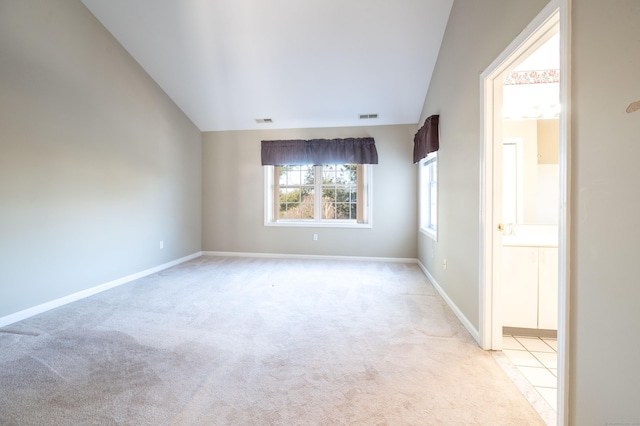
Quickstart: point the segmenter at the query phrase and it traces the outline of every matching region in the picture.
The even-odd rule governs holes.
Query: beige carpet
[[[0,425],[496,425],[537,425],[542,421],[491,356],[477,346],[416,265],[389,263],[202,257],[156,274],[0,329]]]

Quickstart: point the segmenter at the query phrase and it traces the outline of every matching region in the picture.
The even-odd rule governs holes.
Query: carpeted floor
[[[0,425],[484,425],[537,425],[543,422],[490,355],[478,347],[415,264],[210,257],[204,256],[145,278],[0,329]]]

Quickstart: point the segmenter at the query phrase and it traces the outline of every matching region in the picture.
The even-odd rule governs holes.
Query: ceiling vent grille
[[[255,119],[256,123],[273,123],[273,120],[270,118],[257,118]]]
[[[374,119],[378,118],[378,114],[377,113],[375,114],[360,114],[359,117],[361,119]]]

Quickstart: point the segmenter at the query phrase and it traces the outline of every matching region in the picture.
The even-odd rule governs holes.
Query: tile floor
[[[524,336],[509,336],[503,336],[503,349],[502,351],[505,355],[522,374],[550,406],[557,412],[557,339],[553,338],[543,338]]]

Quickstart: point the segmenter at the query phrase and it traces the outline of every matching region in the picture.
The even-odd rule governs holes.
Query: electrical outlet
[[[313,241],[317,241],[318,239],[318,234],[313,234]]]
[[[162,249],[164,248],[164,242],[162,239],[159,243],[159,248]]]
[[[447,267],[447,259],[444,259],[443,262],[443,267],[446,271]]]

